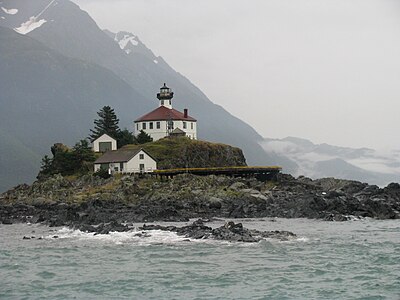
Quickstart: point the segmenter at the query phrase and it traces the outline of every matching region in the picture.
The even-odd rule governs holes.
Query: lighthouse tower
[[[160,88],[160,93],[157,93],[157,97],[160,101],[159,105],[160,107],[163,106],[167,108],[172,109],[172,99],[174,94],[171,90],[171,89],[167,87],[165,83],[164,83],[163,87]]]

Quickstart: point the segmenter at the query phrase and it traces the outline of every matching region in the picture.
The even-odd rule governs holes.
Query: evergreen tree
[[[80,141],[71,149],[64,145],[60,143],[55,144],[51,147],[51,151],[53,155],[53,158],[50,158],[46,155],[42,160],[42,166],[40,171],[37,177],[38,180],[44,179],[52,175],[57,174],[65,175],[86,174],[92,171],[93,167],[93,163],[96,157],[89,144],[86,139]]]
[[[118,127],[119,120],[116,115],[114,110],[109,106],[105,106],[97,113],[100,119],[95,119],[94,122],[95,126],[93,127],[95,128],[90,130],[91,134],[89,136],[90,141],[92,142],[103,134],[105,133],[114,138],[117,139],[120,132],[119,125]]]
[[[42,158],[41,167],[39,173],[37,176],[37,180],[38,178],[39,180],[46,177],[47,176],[52,173],[52,169],[53,161],[48,155],[46,155]]]
[[[138,135],[137,134],[136,140],[138,144],[142,144],[150,142],[154,141],[153,140],[150,135],[149,136],[146,132],[145,133],[142,129]]]
[[[130,144],[137,144],[136,138],[135,137],[129,130],[125,128],[124,130],[120,131],[117,141],[118,148],[120,148],[123,146]]]
[[[84,140],[80,140],[80,142],[76,143],[74,147],[72,152],[74,156],[74,160],[75,172],[78,171],[85,173],[91,170],[92,164],[95,160],[95,155],[87,140],[83,139]]]

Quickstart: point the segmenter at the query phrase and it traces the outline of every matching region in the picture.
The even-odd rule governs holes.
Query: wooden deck
[[[203,168],[184,168],[174,169],[156,170],[152,173],[157,176],[170,178],[175,176],[179,174],[189,173],[190,174],[202,176],[213,175],[224,175],[234,177],[255,177],[258,179],[263,181],[268,180],[272,180],[281,172],[282,168],[277,166],[252,166],[248,167],[225,167]]]

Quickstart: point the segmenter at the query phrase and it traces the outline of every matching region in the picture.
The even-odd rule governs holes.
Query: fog
[[[206,0],[199,1],[191,0],[74,0],[95,19],[99,26],[114,31],[126,30],[137,34],[142,41],[158,55],[162,56],[169,64],[192,81],[213,101],[250,124],[263,136],[275,138],[294,136],[310,139],[314,142],[354,147],[391,148],[400,148],[399,130],[400,126],[400,2],[396,0]]]

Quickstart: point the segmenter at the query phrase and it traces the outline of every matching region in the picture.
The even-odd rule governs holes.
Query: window
[[[187,128],[187,124],[184,120],[183,122],[183,129],[186,129]]]
[[[118,167],[114,167],[114,171],[117,172],[118,172]]]
[[[161,105],[164,106],[164,100],[161,100]]]
[[[144,154],[139,154],[139,159],[143,160],[144,158]]]
[[[137,122],[136,127],[137,132],[139,129],[139,124]]]
[[[149,129],[153,129],[153,122],[150,122],[149,125]]]
[[[193,122],[191,122],[191,129],[193,129]]]
[[[146,123],[142,123],[142,129],[145,130],[146,130]]]
[[[156,128],[159,129],[160,129],[161,125],[160,127],[160,122],[156,122]]]
[[[123,162],[121,162],[120,165],[120,171],[123,171],[124,167],[123,169]]]

